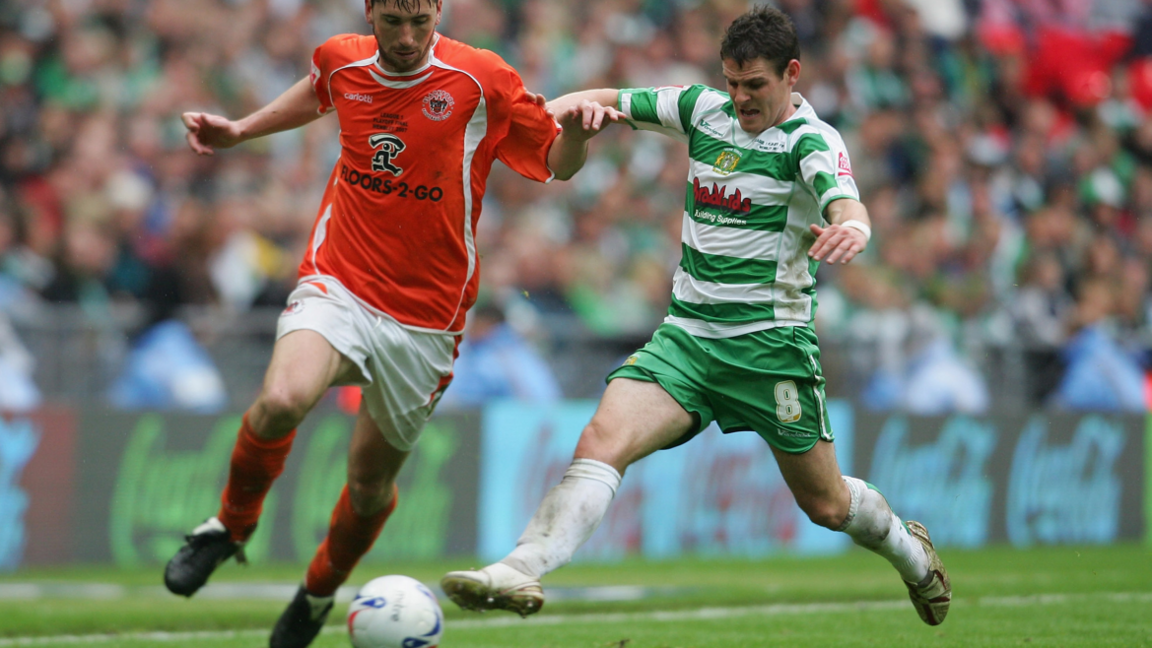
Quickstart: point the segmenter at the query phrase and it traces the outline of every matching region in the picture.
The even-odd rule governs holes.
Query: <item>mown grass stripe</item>
[[[523,619],[510,615],[492,619],[448,620],[447,629],[479,629],[515,626],[548,626],[578,624],[602,624],[652,621],[661,622],[704,621],[749,616],[791,616],[835,613],[903,611],[912,609],[907,599],[893,600],[831,602],[825,603],[780,603],[766,605],[700,608],[692,610],[664,610],[641,612],[556,615],[540,615]],[[269,629],[242,629],[236,630],[184,632],[143,632],[112,634],[54,635],[0,638],[0,648],[62,644],[89,644],[138,641],[173,642],[206,641],[267,636]],[[980,607],[1028,607],[1075,604],[1082,601],[1101,600],[1117,604],[1152,603],[1152,592],[1099,592],[1072,594],[1041,594],[1026,596],[988,596],[972,599],[957,599],[953,604],[958,607],[970,605]],[[344,622],[328,624],[321,632],[326,635],[346,633]]]

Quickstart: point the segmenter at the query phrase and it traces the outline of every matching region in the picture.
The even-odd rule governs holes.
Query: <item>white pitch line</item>
[[[540,615],[524,619],[508,616],[492,619],[452,622],[452,628],[472,628],[503,627],[521,624],[534,625],[555,625],[573,623],[616,623],[634,621],[651,621],[670,622],[688,620],[710,620],[749,616],[779,616],[824,613],[900,610],[910,607],[908,600],[890,600],[835,603],[779,604],[687,610],[569,615]],[[991,606],[1024,606],[1065,604],[1079,600],[1097,598],[1115,602],[1152,602],[1152,592],[1122,592],[1116,593],[1073,594],[1050,594],[1008,597],[983,597],[962,602],[984,607]]]
[[[81,582],[18,583],[0,583],[0,600],[29,601],[39,599],[70,599],[115,600],[130,598],[154,598],[168,596],[168,591],[162,586],[130,586],[114,584]],[[247,583],[221,583],[209,584],[197,592],[196,599],[233,600],[262,600],[279,601],[290,600],[297,590],[297,584],[251,582]],[[601,586],[595,587],[554,588],[549,591],[551,601],[571,600],[608,602],[638,600],[654,594],[676,593],[677,588],[629,586]],[[358,589],[354,586],[343,586],[337,592],[336,603],[347,603],[353,600]],[[439,587],[435,582],[425,584],[435,592]]]
[[[907,600],[887,600],[835,603],[777,604],[754,606],[705,608],[690,610],[675,610],[644,612],[564,615],[542,615],[521,619],[509,615],[491,619],[455,620],[448,623],[449,628],[470,629],[496,628],[519,625],[546,626],[569,624],[596,624],[650,621],[666,622],[715,620],[749,616],[779,616],[847,612],[865,612],[903,610],[909,607]],[[143,632],[115,634],[66,635],[0,638],[0,648],[62,644],[86,644],[134,641],[171,642],[202,641],[262,636],[270,632],[265,629],[189,632]],[[1099,599],[1117,603],[1152,603],[1152,592],[1105,592],[1086,594],[1042,594],[1026,596],[981,597],[974,599],[959,599],[958,603],[986,607],[1016,606],[1021,607],[1068,604],[1086,600]],[[344,633],[343,624],[325,626],[323,634]]]
[[[0,639],[0,646],[38,646],[64,644],[88,644],[133,641],[182,642],[197,640],[209,641],[254,636],[266,636],[271,631],[265,629],[261,630],[241,630],[190,632],[142,632],[114,634],[66,635],[31,637],[20,637]]]

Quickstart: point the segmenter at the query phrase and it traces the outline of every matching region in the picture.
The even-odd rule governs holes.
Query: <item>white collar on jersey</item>
[[[791,103],[797,110],[785,122],[795,119],[810,118],[815,116],[814,111],[809,103],[804,99],[800,93],[794,92],[791,95]]]
[[[405,72],[393,72],[386,70],[381,66],[379,50],[377,49],[374,66],[378,72],[389,77],[409,77],[421,74],[428,70],[433,64],[435,47],[439,40],[440,35],[436,32],[432,45],[429,50],[428,59],[425,65],[416,70]]]

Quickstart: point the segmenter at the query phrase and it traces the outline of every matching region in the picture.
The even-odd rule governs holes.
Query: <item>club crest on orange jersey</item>
[[[424,116],[433,121],[442,121],[448,118],[452,113],[454,105],[454,98],[446,91],[438,89],[431,92],[423,98],[423,112]]]

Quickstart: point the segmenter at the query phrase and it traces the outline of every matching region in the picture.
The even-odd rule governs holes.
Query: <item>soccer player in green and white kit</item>
[[[557,112],[574,105],[604,107],[585,112],[585,121],[623,117],[638,128],[660,132],[688,143],[691,160],[682,234],[682,260],[675,274],[670,312],[649,343],[608,376],[609,385],[590,424],[583,430],[573,461],[560,484],[549,491],[513,551],[501,561],[477,571],[450,572],[441,583],[451,599],[465,609],[508,609],[524,615],[536,612],[545,602],[539,578],[566,563],[600,523],[628,466],[657,450],[686,442],[714,419],[725,433],[750,429],[766,439],[798,504],[814,523],[847,534],[858,544],[888,559],[899,573],[922,620],[931,625],[943,622],[951,601],[950,581],[923,525],[901,522],[877,490],[860,479],[840,475],[827,414],[817,340],[812,325],[816,304],[814,275],[820,261],[847,263],[866,246],[870,235],[868,215],[860,201],[842,139],[792,88],[800,76],[799,48],[792,22],[776,9],[756,8],[730,24],[720,50],[728,93],[702,86],[587,91],[564,96],[548,105]]]

